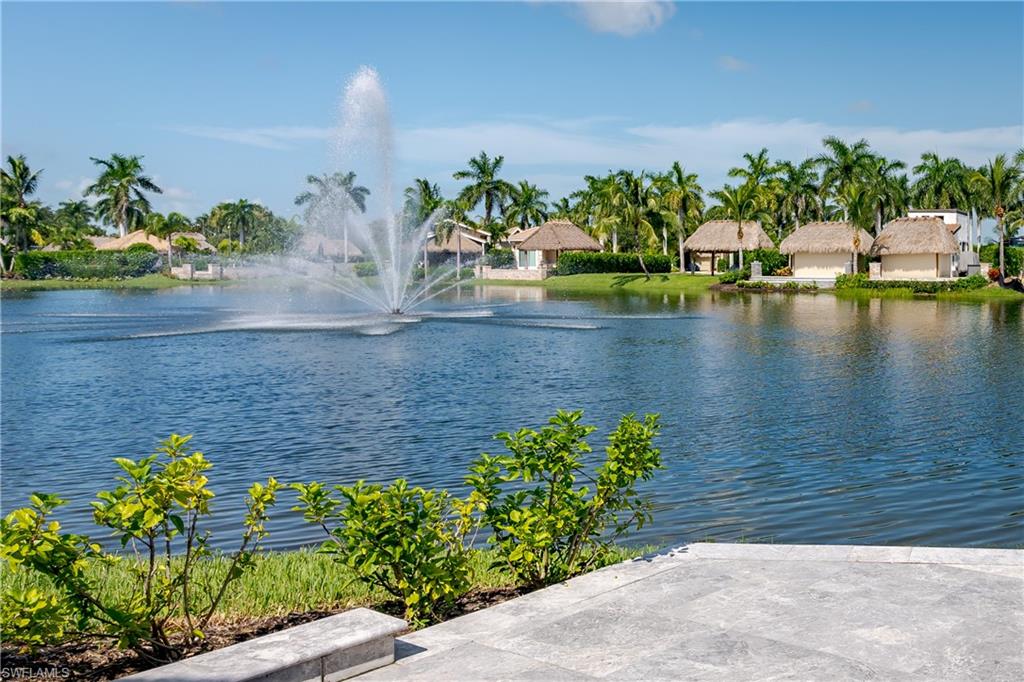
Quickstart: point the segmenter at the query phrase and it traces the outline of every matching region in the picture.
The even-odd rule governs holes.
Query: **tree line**
[[[494,245],[513,232],[553,219],[569,219],[614,252],[683,252],[683,240],[707,219],[746,221],[759,221],[776,243],[807,221],[844,220],[877,235],[885,222],[905,214],[909,207],[961,209],[970,215],[972,245],[984,219],[995,219],[1000,247],[1024,225],[1024,147],[1012,155],[1000,154],[978,168],[956,159],[926,152],[913,167],[875,152],[866,140],[851,142],[826,136],[820,154],[798,162],[771,158],[767,149],[743,155],[743,163],[728,170],[729,180],[721,187],[705,190],[696,174],[677,162],[665,171],[621,170],[583,177],[583,188],[553,201],[547,191],[526,180],[511,182],[501,176],[505,157],[481,153],[452,175],[466,184],[452,197],[444,197],[438,183],[417,177],[404,193],[405,201],[400,219],[415,226],[434,216],[436,239],[445,241],[459,223],[485,233]],[[101,172],[85,191],[83,200],[62,202],[55,210],[33,199],[41,171],[32,171],[24,156],[8,157],[2,172],[2,230],[8,244],[20,249],[52,243],[64,248],[86,248],[86,237],[102,233],[96,221],[115,228],[121,235],[138,228],[159,236],[195,230],[223,249],[253,252],[283,252],[294,244],[304,226],[297,220],[280,218],[267,208],[243,199],[218,205],[193,220],[177,212],[165,216],[152,211],[148,195],[163,192],[144,171],[141,157],[115,154],[107,159],[91,159]],[[309,189],[295,197],[295,205],[303,208],[305,224],[339,221],[344,225],[346,211],[365,213],[369,188],[358,184],[355,172],[306,176]]]

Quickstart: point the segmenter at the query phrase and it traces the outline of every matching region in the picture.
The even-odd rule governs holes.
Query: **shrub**
[[[749,264],[755,261],[761,262],[762,266],[762,273],[767,276],[775,275],[779,274],[779,270],[788,267],[788,258],[775,249],[756,249],[744,252],[744,259],[745,269],[749,269]]]
[[[787,276],[785,277],[793,276],[793,272],[791,267],[788,266],[777,269],[774,274],[778,276]]]
[[[199,251],[199,244],[198,240],[192,237],[182,235],[173,240],[173,247],[184,253],[195,253]]]
[[[731,267],[731,263],[729,259],[722,257],[724,258],[719,258],[716,264],[716,271],[720,272],[724,272],[728,271]]]
[[[992,267],[988,269],[987,276],[990,281],[994,282],[998,281],[1001,275],[1001,272],[998,267]]]
[[[404,605],[406,618],[418,625],[435,617],[470,586],[469,553],[464,544],[464,538],[473,522],[464,504],[451,498],[447,492],[410,488],[405,480],[399,479],[389,486],[369,485],[361,481],[350,487],[335,486],[345,502],[333,497],[321,483],[295,484],[300,504],[293,509],[303,512],[305,519],[324,528],[331,538],[320,547],[322,552],[332,554],[354,570],[363,582],[379,587]]]
[[[1004,252],[1006,272],[1008,276],[1013,276],[1024,273],[1024,247],[1020,247],[1006,246]],[[999,260],[999,246],[997,242],[996,244],[987,244],[980,247],[979,252],[979,259],[984,262],[991,263],[993,267],[998,268]]]
[[[641,421],[627,414],[610,435],[604,463],[597,469],[595,479],[584,468],[584,457],[592,451],[585,438],[596,429],[579,423],[583,412],[559,411],[542,430],[522,429],[514,433],[500,433],[496,437],[504,443],[510,454],[495,456],[484,454],[474,462],[466,482],[472,490],[466,505],[481,512],[481,520],[493,533],[488,541],[501,557],[499,563],[505,565],[519,582],[531,586],[550,585],[582,572],[603,559],[613,542],[634,526],[640,528],[650,517],[649,505],[636,489],[637,482],[650,479],[661,464],[660,451],[651,446],[659,432],[658,415],[648,415]],[[577,486],[579,478],[594,484]]]
[[[70,278],[77,279],[120,278],[138,277],[153,272],[159,267],[160,257],[150,247],[150,251],[57,251],[53,252],[29,251],[20,253],[15,257],[14,272],[27,279]]]
[[[358,262],[353,265],[353,270],[357,277],[370,277],[378,275],[378,269],[376,263],[369,261],[361,261],[363,262]]]
[[[967,277],[948,280],[871,280],[863,272],[850,275],[837,275],[835,286],[836,290],[847,289],[862,289],[881,290],[904,289],[917,294],[931,294],[972,290],[985,287],[988,283],[985,277],[981,275],[974,275]]]
[[[738,288],[745,290],[778,291],[786,292],[805,291],[817,291],[819,288],[817,284],[812,282],[807,283],[793,282],[776,283],[764,281],[753,281],[741,280],[736,283]]]
[[[59,602],[28,592],[4,595],[3,637],[29,646],[66,633],[113,639],[152,662],[174,661],[198,646],[228,586],[253,565],[255,554],[265,535],[269,509],[275,502],[278,485],[274,479],[251,485],[246,501],[247,511],[240,547],[231,557],[229,570],[218,583],[208,584],[196,580],[197,563],[211,555],[208,531],[200,531],[200,521],[210,514],[209,503],[215,494],[207,487],[207,472],[212,466],[202,453],[185,451],[190,438],[172,434],[152,455],[136,461],[123,457],[114,460],[123,472],[118,488],[99,492],[93,506],[95,523],[113,532],[122,548],[130,546],[141,559],[130,571],[133,587],[116,596],[104,592],[88,575],[91,562],[115,563],[124,557],[106,551],[84,535],[61,533],[59,522],[51,520],[51,513],[65,502],[56,495],[37,493],[30,496],[31,506],[14,511],[0,522],[3,544],[0,554],[14,570],[31,570],[46,576],[57,590]]]
[[[726,270],[719,275],[719,282],[725,284],[734,284],[742,280],[748,280],[751,275],[749,264],[742,269]]]
[[[124,249],[124,253],[156,253],[157,251],[155,247],[148,243],[144,242],[138,242],[130,245]]]
[[[559,255],[557,266],[558,275],[565,275],[589,273],[629,273],[642,272],[639,255],[635,253],[618,253],[596,252],[568,251]],[[672,257],[659,254],[643,254],[643,260],[648,272],[655,273],[664,273],[671,272],[672,264]]]
[[[511,268],[515,267],[515,257],[512,249],[500,249],[496,248],[487,253],[484,260],[485,264],[495,268]]]

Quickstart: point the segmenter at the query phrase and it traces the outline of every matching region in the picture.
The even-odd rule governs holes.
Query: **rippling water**
[[[477,288],[412,317],[393,319],[364,315],[328,293],[195,287],[151,292],[67,291],[5,296],[2,308],[2,506],[5,514],[34,490],[61,492],[73,501],[60,517],[71,530],[92,532],[87,501],[116,474],[112,456],[141,456],[169,432],[195,433],[194,445],[214,460],[215,535],[228,546],[239,525],[241,494],[249,482],[272,475],[287,481],[319,479],[339,483],[407,477],[419,484],[459,489],[466,466],[481,450],[496,450],[493,432],[539,424],[557,408],[582,408],[604,434],[625,411],[662,413],[664,470],[645,489],[656,503],[655,520],[636,539],[657,544],[702,539],[773,539],[779,542],[906,544],[1015,547],[1024,544],[1024,407],[1024,317],[1021,304],[973,305],[921,300],[842,300],[829,295],[618,296],[560,301],[538,288]],[[284,501],[271,525],[273,546],[285,548],[321,539]]]

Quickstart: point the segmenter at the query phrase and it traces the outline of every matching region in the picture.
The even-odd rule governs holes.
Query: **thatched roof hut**
[[[346,243],[344,239],[332,237],[317,232],[303,232],[296,247],[297,252],[305,255],[325,258],[344,258],[346,254]],[[363,256],[362,250],[349,240],[347,244],[347,257],[351,259],[357,259]]]
[[[117,238],[113,237],[103,235],[101,236],[87,236],[86,239],[91,242],[94,248],[98,249],[102,246],[116,239]]]
[[[853,227],[851,223],[838,221],[813,222],[802,225],[781,242],[779,249],[782,254],[789,255],[799,253],[826,254],[849,254],[853,252]],[[874,239],[864,229],[859,229],[860,242],[858,254],[867,254],[871,248]]]
[[[143,230],[136,230],[124,236],[107,240],[100,243],[93,242],[97,250],[114,251],[122,251],[135,244],[143,243],[148,244],[158,251],[167,250],[167,240],[147,233]],[[181,232],[172,234],[172,242],[180,237],[187,237],[195,240],[200,251],[215,251],[214,247],[208,243],[204,235],[198,232]]]
[[[956,238],[940,217],[906,217],[890,221],[874,241],[870,250],[870,256],[925,254],[955,254],[960,250]]]
[[[713,220],[703,223],[684,243],[685,250],[706,253],[727,253],[762,248],[773,248],[774,244],[771,239],[764,231],[758,221],[744,221],[742,225],[744,233],[742,247],[737,237],[738,227],[737,221],[725,220]]]
[[[451,232],[442,244],[437,243],[436,238],[429,238],[426,245],[426,251],[430,254],[456,254],[460,249],[462,254],[479,254],[483,252],[483,242],[481,238],[466,232],[460,229]]]
[[[522,230],[510,236],[508,241],[517,249],[521,251],[602,251],[602,245],[571,222],[567,220],[550,220],[539,226]]]

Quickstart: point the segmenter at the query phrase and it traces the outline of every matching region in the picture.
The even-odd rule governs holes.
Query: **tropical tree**
[[[245,248],[245,232],[247,228],[252,228],[260,217],[263,211],[262,207],[245,199],[241,199],[235,202],[218,205],[218,221],[230,226],[230,233],[237,229],[239,235],[238,242],[240,250]]]
[[[729,170],[728,176],[744,178],[745,182],[760,187],[776,176],[780,170],[779,166],[771,162],[767,148],[763,148],[756,154],[744,153],[743,157],[747,163],[746,167],[735,167]]]
[[[548,195],[547,191],[540,188],[536,185],[524,180],[511,187],[509,194],[509,203],[504,207],[503,212],[507,224],[512,225],[520,229],[525,229],[531,225],[540,224],[548,218],[548,207],[545,199]]]
[[[712,196],[720,202],[721,210],[726,219],[735,221],[737,225],[737,238],[739,242],[739,268],[744,269],[744,257],[743,242],[744,238],[743,223],[763,219],[764,214],[759,202],[759,194],[758,187],[749,182],[735,187],[727,185],[720,190],[713,192]]]
[[[572,220],[572,216],[574,212],[573,206],[569,197],[563,197],[551,203],[549,217],[557,219],[561,219]]]
[[[102,171],[96,181],[85,190],[85,196],[94,196],[100,198],[95,207],[96,214],[110,224],[116,226],[121,237],[126,236],[128,229],[140,226],[151,209],[150,203],[144,192],[162,193],[162,189],[155,184],[151,178],[145,175],[141,156],[128,156],[114,154],[108,159],[101,159],[90,157],[94,164],[101,167]]]
[[[1020,167],[1010,162],[1004,154],[999,154],[971,176],[971,183],[977,190],[983,201],[995,217],[999,236],[999,260],[1000,282],[1005,281],[1005,224],[1004,219],[1007,205],[1015,191],[1019,194],[1022,171]]]
[[[922,154],[920,163],[913,168],[913,172],[918,176],[913,185],[913,200],[917,208],[965,208],[968,202],[970,172],[960,160],[952,157],[943,159],[933,152]]]
[[[483,223],[487,225],[491,224],[495,208],[500,208],[505,198],[511,194],[513,185],[498,177],[505,158],[499,155],[491,158],[482,150],[477,157],[471,158],[468,162],[468,168],[454,173],[453,178],[459,180],[469,180],[470,184],[463,188],[459,196],[471,209],[483,201],[484,207]]]
[[[29,197],[35,193],[42,170],[32,172],[24,155],[19,155],[14,157],[8,155],[5,168],[0,169],[0,201],[2,208],[0,215],[4,234],[9,236],[20,250],[28,250],[30,242],[30,232],[37,221],[38,203],[30,201]]]
[[[366,201],[371,192],[367,187],[356,184],[356,174],[352,171],[345,173],[339,172],[317,176],[312,174],[307,176],[307,183],[313,188],[299,194],[293,202],[298,206],[306,206],[305,219],[307,223],[321,224],[326,227],[325,223],[340,218],[343,232],[344,252],[343,256],[344,262],[348,262],[349,244],[349,234],[348,213],[357,211],[363,214],[366,210]]]
[[[890,160],[880,156],[874,156],[867,163],[863,180],[863,189],[870,195],[874,216],[874,233],[876,237],[881,231],[883,222],[886,217],[895,217],[895,213],[902,213],[906,206],[906,176],[898,172],[905,168],[904,162],[896,160]]]
[[[678,228],[677,232],[680,263],[680,272],[685,269],[684,241],[691,231],[691,227],[699,223],[704,210],[703,189],[699,183],[697,173],[688,173],[677,160],[667,173],[660,177],[662,198],[666,207],[676,213]]]
[[[823,141],[826,152],[814,158],[816,164],[821,168],[821,188],[823,193],[837,197],[843,194],[847,186],[861,179],[864,175],[873,156],[867,141],[863,139],[850,144],[834,136],[828,136]],[[849,218],[844,212],[844,220]]]
[[[57,223],[71,227],[83,233],[100,232],[91,224],[95,216],[91,205],[86,200],[68,200],[60,203],[54,217]]]
[[[438,184],[432,183],[427,178],[416,178],[412,185],[406,188],[404,192],[405,200],[405,213],[416,226],[423,224],[445,203]]]
[[[876,198],[872,189],[861,183],[852,183],[846,185],[837,199],[843,208],[846,219],[850,224],[852,232],[851,239],[851,272],[857,272],[858,256],[861,250],[861,230],[869,230],[875,219]]]
[[[819,191],[816,163],[814,159],[808,159],[796,165],[787,161],[778,164],[779,179],[781,196],[780,208],[784,218],[777,222],[778,238],[781,242],[784,223],[791,224],[793,230],[798,229],[804,220],[815,207]]]

